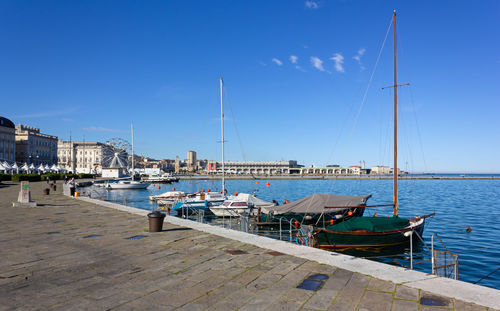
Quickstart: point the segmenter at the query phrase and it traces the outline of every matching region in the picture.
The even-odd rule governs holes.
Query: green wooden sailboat
[[[421,236],[423,232],[426,218],[434,215],[435,213],[411,218],[405,218],[399,217],[398,192],[397,137],[397,92],[398,88],[397,79],[396,27],[396,13],[394,10],[393,17],[394,43],[394,84],[389,87],[394,87],[394,168],[393,172],[394,176],[393,181],[394,188],[393,201],[393,217],[353,217],[340,223],[327,226],[321,228],[317,227],[313,227],[310,242],[313,246],[321,248],[330,249],[361,248],[376,248],[409,243],[410,239],[417,237],[412,233],[417,233]]]

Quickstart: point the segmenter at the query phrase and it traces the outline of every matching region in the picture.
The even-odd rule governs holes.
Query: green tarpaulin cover
[[[405,218],[393,217],[354,217],[352,218],[337,224],[329,226],[325,229],[335,231],[347,231],[364,230],[372,232],[381,231],[387,231],[399,229],[409,226],[409,220]]]

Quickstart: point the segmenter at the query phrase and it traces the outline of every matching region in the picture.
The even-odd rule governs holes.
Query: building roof
[[[12,128],[16,128],[15,127],[14,123],[10,120],[6,118],[2,117],[0,117],[0,126]]]

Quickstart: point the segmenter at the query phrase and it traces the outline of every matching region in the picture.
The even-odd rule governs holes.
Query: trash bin
[[[45,188],[43,191],[43,192],[45,195],[49,195],[50,191],[50,189],[49,188]]]
[[[161,232],[162,230],[164,218],[165,218],[166,214],[163,213],[158,211],[154,211],[154,212],[147,214],[149,221],[149,232]]]

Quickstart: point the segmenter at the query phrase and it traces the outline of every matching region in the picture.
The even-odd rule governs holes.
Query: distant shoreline
[[[244,175],[246,176],[225,176],[225,180],[392,180],[393,176],[322,176],[318,175],[308,176],[251,176]],[[435,175],[421,176],[403,175],[398,178],[400,180],[500,180],[500,176],[443,176]],[[198,176],[176,176],[183,180],[220,180],[222,176],[215,176],[202,175]]]

